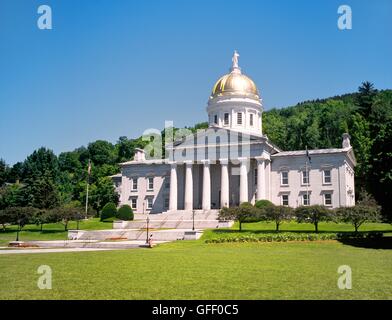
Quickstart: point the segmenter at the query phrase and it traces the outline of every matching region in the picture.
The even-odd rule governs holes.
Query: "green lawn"
[[[42,233],[40,230],[40,226],[34,225],[26,225],[20,233],[20,241],[35,240],[63,240],[67,239],[68,232],[64,231],[64,225],[60,223],[54,223],[52,224],[44,224]],[[88,220],[80,221],[79,225],[79,229],[88,230],[93,230],[112,229],[112,222],[102,222],[97,218],[91,218]],[[8,226],[5,232],[2,229],[0,232],[0,246],[7,246],[9,241],[12,241],[16,239],[16,226]],[[77,229],[77,222],[73,221],[68,224],[68,229]]]
[[[152,249],[136,249],[112,251],[69,253],[11,254],[0,255],[0,299],[392,299],[392,237],[386,237],[382,243],[345,242],[331,241],[272,243],[235,243],[207,244],[203,240],[214,237],[237,234],[237,230],[207,230],[199,241],[180,241],[160,245]],[[37,286],[38,275],[37,268],[43,264],[51,266],[53,274],[53,290],[40,290]],[[338,275],[337,270],[340,265],[349,265],[352,269],[352,290],[340,290],[337,286]],[[244,223],[242,234],[251,233],[270,232],[274,230],[274,223]],[[321,223],[320,232],[352,232],[352,226],[343,224]],[[312,225],[292,223],[282,224],[282,231],[313,232]],[[391,224],[368,224],[362,227],[362,231],[374,230],[392,232]],[[87,221],[81,228],[86,229],[101,229],[112,227],[96,220]],[[59,231],[59,225],[45,228],[48,232],[41,235],[47,237],[65,236],[65,232]],[[25,237],[30,236],[35,231],[26,231]],[[35,230],[36,236],[41,233]]]
[[[346,245],[335,241],[275,243],[207,244],[200,241],[181,241],[161,245],[153,249],[134,249],[121,251],[17,255],[0,255],[0,299],[392,299],[392,250],[378,249],[368,249]],[[39,290],[36,283],[38,279],[37,268],[44,263],[52,268],[53,282],[53,290]],[[352,269],[352,290],[340,290],[337,286],[338,275],[337,270],[340,265],[349,265]]]

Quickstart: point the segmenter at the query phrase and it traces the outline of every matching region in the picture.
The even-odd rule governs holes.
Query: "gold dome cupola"
[[[238,65],[238,60],[239,54],[235,50],[232,60],[232,66],[230,70],[230,73],[223,76],[216,82],[213,88],[210,99],[222,96],[229,96],[236,95],[245,96],[249,96],[250,98],[259,99],[260,97],[258,90],[254,82],[248,77],[242,73],[240,68]]]

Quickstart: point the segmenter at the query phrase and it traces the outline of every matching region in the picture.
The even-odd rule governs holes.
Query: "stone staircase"
[[[149,220],[148,226],[150,236],[151,234],[154,241],[170,241],[186,239],[196,239],[200,237],[203,229],[207,229],[232,226],[232,222],[218,222],[218,210],[213,210],[206,212],[202,210],[195,210],[194,215],[194,221],[192,211],[179,210],[174,212],[166,212],[159,214],[150,214],[146,215],[140,214],[135,214],[135,220],[131,221],[117,221],[113,222],[113,229],[107,230],[95,230],[91,231],[75,230],[70,230],[68,234],[68,239],[81,240],[99,240],[101,241],[114,239],[119,240],[123,239],[130,240],[145,240],[147,237],[147,217]],[[192,231],[194,225],[195,231]]]

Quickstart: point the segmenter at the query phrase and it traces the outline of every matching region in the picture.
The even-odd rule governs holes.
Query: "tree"
[[[0,188],[0,209],[3,209],[9,207],[15,207],[24,206],[26,202],[23,198],[24,196],[22,192],[23,190],[22,184],[16,183],[11,185],[5,186]]]
[[[84,217],[81,211],[81,209],[70,207],[58,207],[60,208],[55,208],[50,210],[50,219],[53,221],[62,223],[64,226],[64,230],[67,231],[68,229],[68,225],[70,221],[78,221],[82,219]]]
[[[110,142],[102,140],[97,140],[97,141],[90,143],[87,148],[92,162],[96,165],[111,164],[115,164],[117,156],[116,157],[115,151],[115,147]]]
[[[129,221],[134,219],[134,216],[132,208],[128,205],[122,205],[117,212],[116,218],[117,218],[120,220]]]
[[[35,212],[36,209],[31,207],[11,207],[4,209],[6,215],[10,217],[10,223],[17,225],[17,230],[16,241],[19,241],[19,234],[25,225],[31,222],[32,222]]]
[[[238,207],[225,207],[220,210],[218,217],[221,220],[234,220],[239,222],[239,231],[242,231],[242,224],[245,222],[252,222],[259,221],[261,218],[259,214],[260,211],[251,204],[246,202],[242,204]]]
[[[318,225],[320,221],[329,221],[331,220],[333,215],[332,211],[325,207],[326,206],[317,205],[314,205],[310,206],[301,206],[296,208],[295,211],[295,218],[296,216],[298,222],[300,223],[307,222],[312,223],[315,227],[315,232],[318,233]]]
[[[57,207],[60,203],[60,199],[57,187],[50,175],[48,171],[46,173],[38,177],[32,181],[30,180],[28,186],[23,190],[26,194],[26,199],[28,199],[28,205],[36,208],[43,209],[49,209]]]
[[[40,226],[40,230],[42,233],[43,229],[43,226],[45,223],[56,222],[51,219],[53,218],[47,210],[43,209],[38,209],[34,211],[36,212],[32,218],[32,222],[38,226]]]
[[[117,205],[118,204],[119,196],[115,189],[115,188],[111,179],[107,177],[103,177],[98,179],[97,183],[90,186],[90,191],[89,202],[94,209],[95,209],[98,215],[105,203],[112,202]],[[86,193],[84,189],[82,193],[85,200]]]
[[[9,210],[4,209],[0,209],[0,224],[2,225],[3,231],[6,231],[6,226],[12,222],[12,219],[8,211]]]
[[[276,231],[279,231],[279,228],[283,221],[287,221],[291,219],[292,218],[293,210],[291,207],[285,206],[279,205],[281,206],[268,206],[265,211],[266,215],[265,216],[266,220],[274,221],[276,225]]]
[[[374,84],[368,81],[364,81],[358,89],[358,93],[356,101],[359,107],[359,110],[362,115],[367,116],[370,114],[373,102],[375,97],[377,93],[377,91],[374,86]]]
[[[101,221],[105,221],[108,219],[113,218],[117,216],[117,209],[115,204],[111,202],[108,202],[103,208],[101,212],[101,216],[100,219]]]
[[[31,155],[27,157],[23,164],[23,175],[24,180],[33,180],[44,175],[49,176],[55,182],[58,175],[58,161],[56,156],[53,151],[42,147],[42,148],[34,151]]]
[[[336,211],[339,221],[352,224],[355,228],[355,232],[358,232],[359,227],[366,222],[379,222],[380,220],[379,210],[378,207],[361,205],[358,205],[350,207],[342,207],[337,209]]]
[[[0,159],[0,187],[7,181],[9,169],[4,160],[2,159]]]

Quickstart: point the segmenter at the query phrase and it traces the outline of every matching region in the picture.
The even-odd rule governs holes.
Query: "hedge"
[[[384,236],[382,232],[365,232],[363,233],[297,233],[268,233],[260,235],[243,235],[232,237],[228,237],[214,238],[205,240],[206,243],[220,243],[243,242],[276,242],[299,241],[306,241],[329,240],[354,239],[359,239],[363,238],[370,239],[378,239]]]

